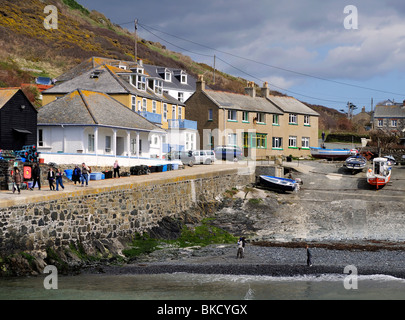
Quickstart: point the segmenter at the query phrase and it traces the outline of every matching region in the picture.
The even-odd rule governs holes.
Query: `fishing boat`
[[[364,169],[366,167],[367,163],[367,159],[363,156],[359,154],[355,154],[357,155],[352,155],[348,157],[345,161],[345,164],[344,164],[347,169],[355,171],[360,171]]]
[[[288,191],[294,191],[297,185],[297,181],[290,179],[271,176],[260,175],[260,179],[259,184],[264,188],[273,190],[285,192]]]
[[[348,149],[329,149],[318,147],[311,147],[310,149],[312,157],[319,159],[334,159],[332,160],[346,159],[352,152],[352,150]]]
[[[374,186],[378,189],[380,188],[378,187],[383,187],[385,185],[390,181],[392,170],[390,163],[390,161],[386,158],[374,158],[373,161],[373,167],[368,170],[367,175],[367,181],[370,185]]]

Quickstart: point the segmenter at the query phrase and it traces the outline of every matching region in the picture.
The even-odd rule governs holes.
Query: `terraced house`
[[[196,91],[187,101],[186,117],[198,122],[199,146],[203,149],[211,149],[218,145],[234,145],[243,148],[245,156],[251,157],[262,158],[273,155],[298,156],[310,155],[310,146],[318,146],[318,120],[319,114],[292,97],[271,96],[266,82],[261,90],[261,96],[256,95],[256,89],[253,82],[249,83],[244,94],[238,94],[205,89],[205,83],[201,75],[196,85]]]

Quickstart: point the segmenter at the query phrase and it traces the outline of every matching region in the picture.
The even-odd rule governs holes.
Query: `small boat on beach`
[[[367,163],[367,159],[363,156],[359,154],[355,154],[357,155],[352,155],[347,158],[344,165],[347,169],[355,171],[360,171],[364,169],[366,167]]]
[[[271,176],[269,176],[261,175],[260,177],[259,184],[264,188],[273,190],[278,191],[286,192],[287,191],[294,191],[297,186],[297,181],[290,179]]]
[[[373,161],[373,167],[368,170],[367,175],[367,181],[370,185],[374,186],[378,189],[383,186],[387,184],[390,181],[392,170],[390,162],[387,158],[374,158]]]
[[[310,149],[312,157],[319,159],[328,159],[337,160],[341,159],[341,160],[345,159],[350,155],[352,154],[352,150],[348,149],[329,149],[318,147],[311,147]]]

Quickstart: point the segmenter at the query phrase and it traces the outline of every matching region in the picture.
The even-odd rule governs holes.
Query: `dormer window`
[[[159,95],[162,95],[163,93],[163,81],[155,79],[154,82],[154,92]]]
[[[146,77],[141,75],[138,75],[136,76],[137,80],[136,87],[140,90],[145,91],[146,89]]]
[[[187,82],[187,75],[183,74],[182,76],[181,74],[181,82],[182,84],[186,84]]]
[[[90,74],[90,78],[99,78],[100,74],[104,71],[102,70],[95,70]]]
[[[171,75],[170,71],[166,70],[165,73],[165,79],[164,77],[165,81],[171,82]]]

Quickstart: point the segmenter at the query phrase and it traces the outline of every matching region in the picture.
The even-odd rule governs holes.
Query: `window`
[[[304,126],[310,126],[310,116],[306,115],[304,115]]]
[[[237,121],[237,111],[235,110],[228,110],[228,119],[226,120],[231,121]]]
[[[157,102],[156,101],[152,101],[152,111],[153,113],[157,113]]]
[[[282,150],[283,148],[282,138],[280,137],[273,137],[272,142],[272,148],[274,149],[278,149]]]
[[[242,113],[242,122],[249,122],[249,112],[245,111]]]
[[[296,148],[297,146],[297,137],[295,136],[289,136],[289,142],[288,147],[291,148]]]
[[[257,123],[265,124],[265,113],[257,113]]]
[[[105,139],[105,152],[107,153],[111,152],[111,136],[106,136]]]
[[[244,132],[243,135],[243,147],[245,148],[249,148],[250,146],[249,138],[249,134],[248,132]]]
[[[182,84],[186,84],[187,82],[187,75],[181,75],[181,82]]]
[[[43,133],[43,129],[39,129],[38,132],[38,145],[39,147],[43,147],[44,145]]]
[[[274,125],[278,126],[279,124],[279,115],[273,115],[273,125]]]
[[[171,81],[171,75],[170,71],[166,71],[165,74],[165,81]]]
[[[146,77],[141,75],[138,75],[137,78],[137,88],[140,90],[145,91],[146,89]]]
[[[213,109],[209,109],[208,112],[208,121],[212,121],[213,119]]]
[[[167,122],[167,110],[168,112],[167,108],[167,104],[165,102],[163,105],[163,122]]]
[[[137,97],[133,96],[132,95],[131,102],[132,111],[136,111],[136,98]]]
[[[263,149],[265,149],[267,146],[267,134],[261,134],[257,133],[256,136],[256,148]]]
[[[88,151],[90,152],[94,152],[95,150],[95,146],[94,141],[95,143],[95,138],[94,134],[89,134],[88,137]]]
[[[391,120],[391,127],[397,127],[397,120]]]
[[[147,99],[144,98],[142,101],[142,111],[147,111]]]
[[[135,138],[131,138],[130,141],[130,150],[131,154],[136,154],[137,149],[136,148],[136,140]]]
[[[309,149],[310,145],[310,138],[308,137],[302,137],[302,148]]]
[[[163,91],[163,81],[159,80],[154,80],[154,92],[159,95],[162,95]]]
[[[176,106],[174,105],[172,105],[172,118],[173,120],[176,119]]]
[[[178,92],[178,99],[180,102],[184,102],[184,93],[182,92]]]
[[[289,124],[298,124],[297,119],[297,115],[295,114],[289,114]]]
[[[180,106],[178,106],[178,119],[181,120],[182,118],[182,107]]]
[[[378,127],[383,127],[383,119],[378,119]]]
[[[142,110],[141,105],[141,101],[138,101],[138,111],[140,112]]]
[[[232,133],[228,134],[228,145],[231,145],[236,146],[237,144],[237,135],[235,133]]]

